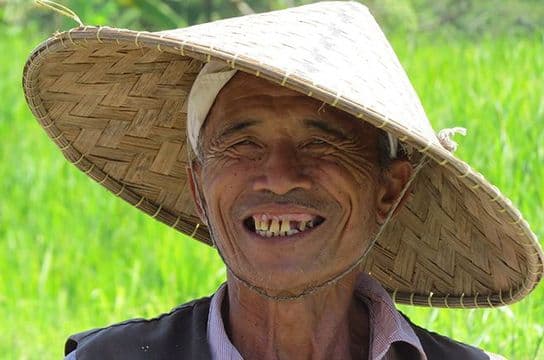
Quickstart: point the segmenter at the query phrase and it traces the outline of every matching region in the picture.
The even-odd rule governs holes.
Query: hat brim
[[[300,92],[336,107],[392,134],[430,159],[415,180],[409,199],[368,255],[363,267],[384,286],[398,303],[438,307],[492,307],[512,303],[524,297],[536,286],[543,273],[543,254],[537,239],[519,212],[506,197],[467,164],[455,157],[432,139],[324,86],[315,85],[311,79],[289,74],[289,70],[261,60],[229,53],[199,43],[175,33],[151,33],[109,28],[85,27],[58,34],[38,46],[30,56],[24,70],[23,85],[28,104],[44,129],[71,163],[114,194],[156,219],[209,245],[211,241],[206,226],[201,224],[194,210],[186,177],[187,156],[185,127],[187,98],[193,82],[203,64],[211,59],[223,61],[234,69],[246,72]]]

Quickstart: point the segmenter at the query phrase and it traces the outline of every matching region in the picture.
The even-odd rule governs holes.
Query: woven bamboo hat
[[[29,57],[24,70],[23,85],[28,104],[45,131],[71,163],[114,194],[158,220],[207,244],[211,243],[207,228],[201,224],[194,210],[186,177],[187,155],[186,131],[187,97],[199,70],[210,60],[222,61],[234,69],[246,72],[300,92],[336,107],[393,135],[420,155],[429,158],[415,179],[408,202],[390,223],[365,260],[364,266],[392,295],[396,302],[416,305],[446,307],[492,307],[518,301],[535,288],[543,273],[543,254],[535,236],[519,212],[506,197],[467,164],[452,155],[447,131],[435,134],[416,94],[387,40],[366,7],[356,2],[322,2],[291,9],[228,19],[181,29],[158,32],[139,32],[123,29],[83,26],[53,36],[38,46]]]

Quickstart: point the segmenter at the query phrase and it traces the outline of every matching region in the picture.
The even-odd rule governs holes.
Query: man
[[[215,242],[230,270],[228,277],[228,310],[225,314],[234,346],[247,359],[312,357],[316,359],[345,358],[369,358],[369,314],[363,302],[353,296],[360,270],[356,268],[330,285],[319,288],[319,284],[353,264],[367,245],[410,176],[413,169],[407,160],[394,160],[380,169],[380,155],[378,129],[363,123],[341,111],[326,107],[320,112],[320,102],[307,96],[244,73],[238,73],[220,92],[201,132],[201,152],[193,170],[195,200],[202,219],[210,228]],[[245,281],[265,289],[270,298],[247,288]],[[293,296],[294,300],[278,301],[274,296]],[[315,291],[299,298],[310,289]]]
[[[151,320],[134,320],[72,336],[65,347],[69,359],[115,358],[290,359],[487,359],[495,356],[417,327],[395,310],[393,301],[429,306],[462,307],[491,307],[519,300],[535,287],[542,274],[542,252],[535,238],[517,211],[493,186],[450,153],[455,147],[450,137],[458,128],[434,134],[401,67],[368,11],[358,3],[326,2],[288,10],[228,20],[156,34],[105,28],[82,28],[59,35],[35,50],[25,69],[25,89],[30,106],[46,130],[71,162],[117,195],[161,221],[215,246],[227,267],[227,282],[210,298],[199,299]],[[194,208],[187,203],[192,194]]]

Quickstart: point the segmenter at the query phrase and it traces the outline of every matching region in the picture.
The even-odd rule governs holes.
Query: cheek
[[[227,171],[221,171],[221,167],[215,166],[206,166],[204,171],[202,172],[204,197],[209,210],[215,213],[217,209],[223,207],[223,202],[228,201],[229,195],[233,194],[233,190],[236,185],[235,180],[238,176],[237,172],[233,170]]]
[[[202,188],[205,204],[205,210],[214,241],[221,253],[225,254],[229,257],[233,250],[234,244],[230,241],[233,237],[229,235],[233,230],[233,226],[228,215],[230,206],[233,203],[236,183],[232,180],[237,178],[237,171],[217,171],[215,167],[209,166],[205,166],[202,172]]]
[[[375,229],[375,224],[377,208],[378,175],[375,167],[367,161],[348,159],[340,161],[338,158],[317,162],[312,167],[312,178],[319,182],[340,205],[344,212],[340,216],[344,219],[339,221],[344,224],[345,235],[359,239],[365,234],[372,233]]]
[[[228,222],[229,218],[229,212],[236,199],[247,187],[247,175],[250,171],[249,167],[242,165],[240,162],[221,159],[208,160],[202,170],[202,178],[204,198],[207,206],[208,216],[213,217],[212,223],[217,224]]]
[[[325,159],[320,159],[312,163],[308,168],[310,169],[312,178],[321,183],[336,197],[342,198],[347,197],[353,202],[359,199],[368,205],[371,200],[371,204],[375,205],[376,193],[378,189],[378,173],[375,165],[363,158],[351,157],[339,154],[340,155],[330,156]]]

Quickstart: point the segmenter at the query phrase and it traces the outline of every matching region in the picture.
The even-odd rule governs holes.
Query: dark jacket
[[[171,312],[149,320],[139,319],[131,320],[104,328],[91,330],[71,336],[67,341],[65,347],[65,355],[77,349],[77,360],[99,359],[103,360],[112,359],[129,359],[133,360],[146,359],[160,360],[173,359],[197,359],[210,360],[211,356],[207,339],[207,322],[211,297],[206,297],[180,306]],[[413,324],[407,319],[418,337],[429,360],[438,359],[442,360],[455,359],[471,360],[490,359],[483,351],[421,328]],[[396,353],[402,355],[404,359],[417,359],[417,352],[411,347],[404,343],[395,343]]]

